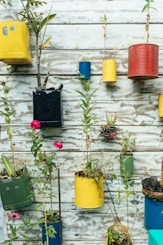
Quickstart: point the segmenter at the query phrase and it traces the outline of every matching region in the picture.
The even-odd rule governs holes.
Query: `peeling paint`
[[[4,36],[7,36],[8,34],[8,28],[9,27],[5,26],[2,28],[2,32]],[[11,26],[9,30],[12,31],[14,31],[16,29],[16,25],[12,25],[14,26]]]
[[[16,26],[14,25],[10,27],[10,31],[14,31],[16,28]]]
[[[7,26],[4,26],[2,29],[2,31],[3,35],[7,36],[8,35],[8,31]]]

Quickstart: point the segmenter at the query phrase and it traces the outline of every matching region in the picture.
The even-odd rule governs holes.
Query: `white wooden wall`
[[[51,149],[51,143],[55,140],[63,141],[64,147],[58,155],[58,162],[61,167],[61,187],[63,231],[63,245],[95,245],[104,244],[106,228],[114,221],[109,208],[110,204],[109,194],[106,187],[106,196],[104,206],[96,210],[84,210],[76,207],[73,202],[74,178],[74,172],[80,169],[84,158],[83,151],[84,144],[80,124],[82,116],[79,107],[80,99],[75,90],[81,88],[80,82],[76,79],[78,70],[78,62],[86,55],[92,64],[91,77],[92,88],[100,88],[94,97],[95,107],[95,112],[97,116],[92,147],[93,154],[101,161],[103,152],[103,162],[112,161],[114,171],[119,172],[119,156],[120,146],[117,142],[113,143],[104,143],[99,135],[101,124],[105,124],[105,113],[117,113],[117,126],[119,134],[127,130],[137,137],[134,155],[135,167],[135,179],[139,212],[134,228],[131,233],[135,245],[148,245],[148,236],[144,226],[144,197],[141,192],[141,182],[144,177],[152,175],[160,176],[163,145],[163,120],[158,117],[158,96],[163,90],[163,19],[162,15],[163,9],[163,0],[157,0],[155,4],[157,11],[152,11],[151,15],[150,36],[150,42],[160,45],[159,55],[159,79],[144,81],[134,81],[127,78],[128,58],[128,46],[137,43],[142,43],[146,41],[145,26],[146,15],[141,12],[145,1],[141,0],[58,0],[54,0],[53,10],[57,15],[53,22],[48,26],[47,35],[52,35],[51,44],[43,52],[41,68],[42,74],[46,74],[48,66],[51,75],[48,87],[63,84],[62,102],[63,106],[63,130],[52,130],[44,132],[49,136],[46,142],[47,151]],[[33,67],[17,67],[9,82],[10,90],[10,99],[16,110],[12,126],[16,145],[17,158],[25,160],[28,168],[33,167],[33,158],[30,152],[30,144],[27,135],[30,129],[29,124],[32,119],[32,92],[36,86],[36,66],[33,58]],[[108,52],[113,49],[117,49],[116,59],[117,63],[117,82],[110,85],[102,84],[102,66],[104,41],[103,37],[102,18],[105,14],[109,22],[107,29],[107,46]],[[7,139],[4,120],[0,116],[0,153],[4,152],[8,155],[9,143]],[[126,209],[123,200],[118,210],[122,223],[126,223]],[[5,64],[0,64],[0,83],[6,79]],[[131,198],[129,205],[129,219],[132,223],[135,208]],[[121,184],[120,180],[110,187],[115,193]],[[34,214],[35,204],[25,210]],[[48,0],[48,4],[43,10],[46,14],[52,1]],[[39,244],[35,236],[32,244]],[[0,11],[2,17],[4,11],[1,6]],[[15,3],[13,11],[18,9]],[[3,95],[1,85],[0,96]],[[4,214],[1,208],[1,217]],[[0,99],[0,107],[2,102]]]

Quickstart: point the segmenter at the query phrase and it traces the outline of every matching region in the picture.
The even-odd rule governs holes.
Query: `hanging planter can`
[[[145,197],[144,214],[144,225],[147,230],[158,229],[163,229],[163,201],[157,199],[153,199],[146,196]]]
[[[128,78],[137,80],[141,80],[158,78],[158,66],[159,50],[159,46],[154,44],[137,44],[129,47],[128,54]]]
[[[63,86],[64,85],[60,85],[59,89],[49,88],[50,89],[41,90],[37,90],[37,88],[35,92],[33,92],[33,119],[36,120],[40,121],[41,125],[41,128],[52,127],[61,127],[62,125],[62,117],[61,98],[61,90]]]
[[[102,64],[102,72],[103,74],[102,79],[104,83],[116,82],[116,61],[113,59],[107,59],[109,60],[104,60]]]
[[[48,244],[51,245],[56,244],[54,245],[59,245],[61,244],[62,236],[62,222],[60,221],[55,222],[47,223],[47,227],[53,227],[55,231],[55,233],[54,237],[48,237]],[[42,228],[42,240],[43,244],[45,244],[47,240],[46,234],[45,223],[43,223],[41,224]]]
[[[79,75],[86,79],[87,80],[91,79],[90,78],[91,70],[91,62],[87,61],[83,61],[79,62]]]
[[[158,103],[158,113],[159,117],[163,117],[163,94],[161,94],[160,96],[159,94]]]
[[[103,136],[106,141],[112,140],[115,139],[116,135],[117,135],[117,131],[116,127],[112,126],[104,125],[105,126],[101,126],[101,130],[100,135]]]
[[[103,206],[104,202],[104,198],[103,181],[103,175],[101,175],[98,179],[98,180],[92,177],[85,177],[79,176],[75,174],[75,196],[74,201],[75,205],[81,208],[97,208]]]
[[[32,185],[26,168],[24,168],[21,175],[17,177],[8,178],[4,179],[0,179],[0,193],[3,206],[4,209],[7,210],[17,209],[26,207],[31,205],[33,201],[32,194]]]
[[[142,180],[142,193],[143,193],[145,197],[144,206],[144,225],[147,230],[158,229],[163,229],[163,198],[162,183],[158,180],[156,176],[152,176]]]
[[[120,170],[121,176],[125,178],[129,178],[133,176],[134,170],[134,165],[133,154],[129,155],[126,155],[120,154]]]
[[[117,245],[133,245],[133,243],[130,235],[128,229],[128,227],[118,222],[115,223],[109,227],[107,229],[104,245],[114,244]],[[112,233],[112,237],[111,235]],[[116,235],[113,235],[114,234]]]
[[[30,64],[32,59],[31,56],[30,51],[30,47],[29,43],[30,39],[29,30],[26,23],[22,21],[1,21],[0,24],[0,60],[5,63],[13,65],[16,64]]]
[[[148,245],[160,245],[158,244],[162,245],[163,243],[163,230],[149,230],[148,235]]]

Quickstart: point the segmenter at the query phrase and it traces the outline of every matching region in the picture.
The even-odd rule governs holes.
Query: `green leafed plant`
[[[105,244],[110,245],[133,245],[132,241],[131,240],[130,236],[125,226],[121,224],[117,224],[110,226],[107,230],[107,243]]]
[[[120,239],[121,235],[121,234],[112,227],[110,227],[110,229],[109,227],[107,231],[108,233],[108,245],[111,245],[115,243]]]
[[[4,165],[6,171],[8,175],[9,176],[11,177],[16,176],[16,167],[14,151],[15,145],[13,142],[13,134],[12,130],[10,126],[11,126],[11,121],[13,116],[15,112],[14,108],[13,110],[9,102],[8,96],[9,90],[9,88],[7,87],[5,82],[4,82],[2,83],[3,87],[4,96],[1,98],[3,103],[3,107],[0,111],[0,114],[4,116],[5,122],[7,126],[7,133],[10,143],[10,148],[12,155],[10,159],[6,156],[3,154],[1,155],[2,161]],[[8,74],[9,72],[10,67],[7,67]]]
[[[106,122],[107,126],[111,127],[115,126],[116,122],[116,114],[115,113],[110,115],[109,116],[107,112],[106,115]]]
[[[120,139],[121,151],[120,150],[121,154],[128,155],[132,154],[133,150],[134,152],[136,141],[136,137],[132,137],[129,133],[128,131],[126,132],[122,135],[121,141]]]
[[[9,238],[8,238],[1,242],[0,243],[1,244],[13,245],[17,243],[18,241],[23,240],[22,243],[22,245],[26,245],[31,244],[32,240],[33,242],[33,238],[31,235],[33,231],[34,233],[34,228],[38,226],[39,225],[38,221],[34,222],[33,222],[32,218],[34,218],[30,215],[22,213],[21,214],[19,213],[9,212],[8,215],[8,219],[13,223],[10,223],[9,228],[11,233]],[[19,221],[19,224],[16,222]]]
[[[55,14],[50,14],[52,6],[51,9],[50,7],[49,13],[45,18],[42,13],[39,13],[36,11],[38,7],[47,4],[45,1],[32,0],[28,0],[24,1],[25,0],[20,0],[21,3],[23,8],[19,13],[19,14],[22,18],[22,20],[26,22],[28,25],[31,31],[34,33],[35,37],[35,50],[36,56],[37,76],[37,83],[38,87],[42,87],[45,88],[48,80],[49,73],[47,73],[47,75],[42,84],[41,78],[41,74],[40,67],[42,50],[48,45],[51,39],[50,35],[49,37],[45,38],[46,34],[47,24],[57,15]]]
[[[59,206],[59,211],[59,212],[53,209],[54,200],[56,196],[53,192],[53,185],[54,185],[53,181],[55,177],[53,175],[54,169],[58,174],[58,179],[59,177],[59,167],[57,166],[56,159],[55,160],[57,152],[55,151],[46,152],[44,148],[44,139],[42,134],[40,130],[41,124],[38,120],[33,120],[30,124],[30,126],[32,130],[29,135],[30,136],[32,145],[31,146],[31,151],[34,157],[34,161],[37,168],[33,170],[33,174],[37,177],[33,180],[33,184],[38,193],[41,197],[41,202],[39,206],[38,204],[38,210],[41,210],[43,213],[43,217],[39,219],[39,223],[44,223],[45,230],[46,236],[46,245],[50,244],[48,243],[49,237],[54,238],[56,233],[55,229],[51,226],[47,226],[48,222],[52,223],[53,222],[60,221],[61,219],[61,210]],[[62,149],[63,145],[61,142],[56,141],[52,143],[54,147],[59,150]],[[50,207],[47,207],[47,196],[50,200]],[[58,196],[60,191],[58,185]],[[60,197],[57,198],[59,198],[59,204],[60,206]],[[47,184],[47,180],[48,178],[49,182]],[[59,184],[59,179],[58,182]]]
[[[79,76],[79,80],[80,80],[83,86],[85,92],[77,90],[77,93],[79,93],[81,97],[81,101],[80,108],[81,108],[83,113],[82,122],[82,130],[85,136],[86,146],[86,154],[85,173],[88,175],[92,175],[92,173],[95,174],[95,170],[92,165],[92,160],[90,156],[90,149],[92,140],[91,135],[91,131],[94,121],[94,113],[93,115],[94,106],[92,103],[92,98],[96,92],[98,90],[96,89],[92,91],[91,92],[90,85],[90,81],[85,79],[83,76]]]

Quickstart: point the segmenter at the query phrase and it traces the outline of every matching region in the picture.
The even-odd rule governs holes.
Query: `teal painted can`
[[[163,243],[163,230],[149,230],[148,235],[148,245],[162,245]]]

